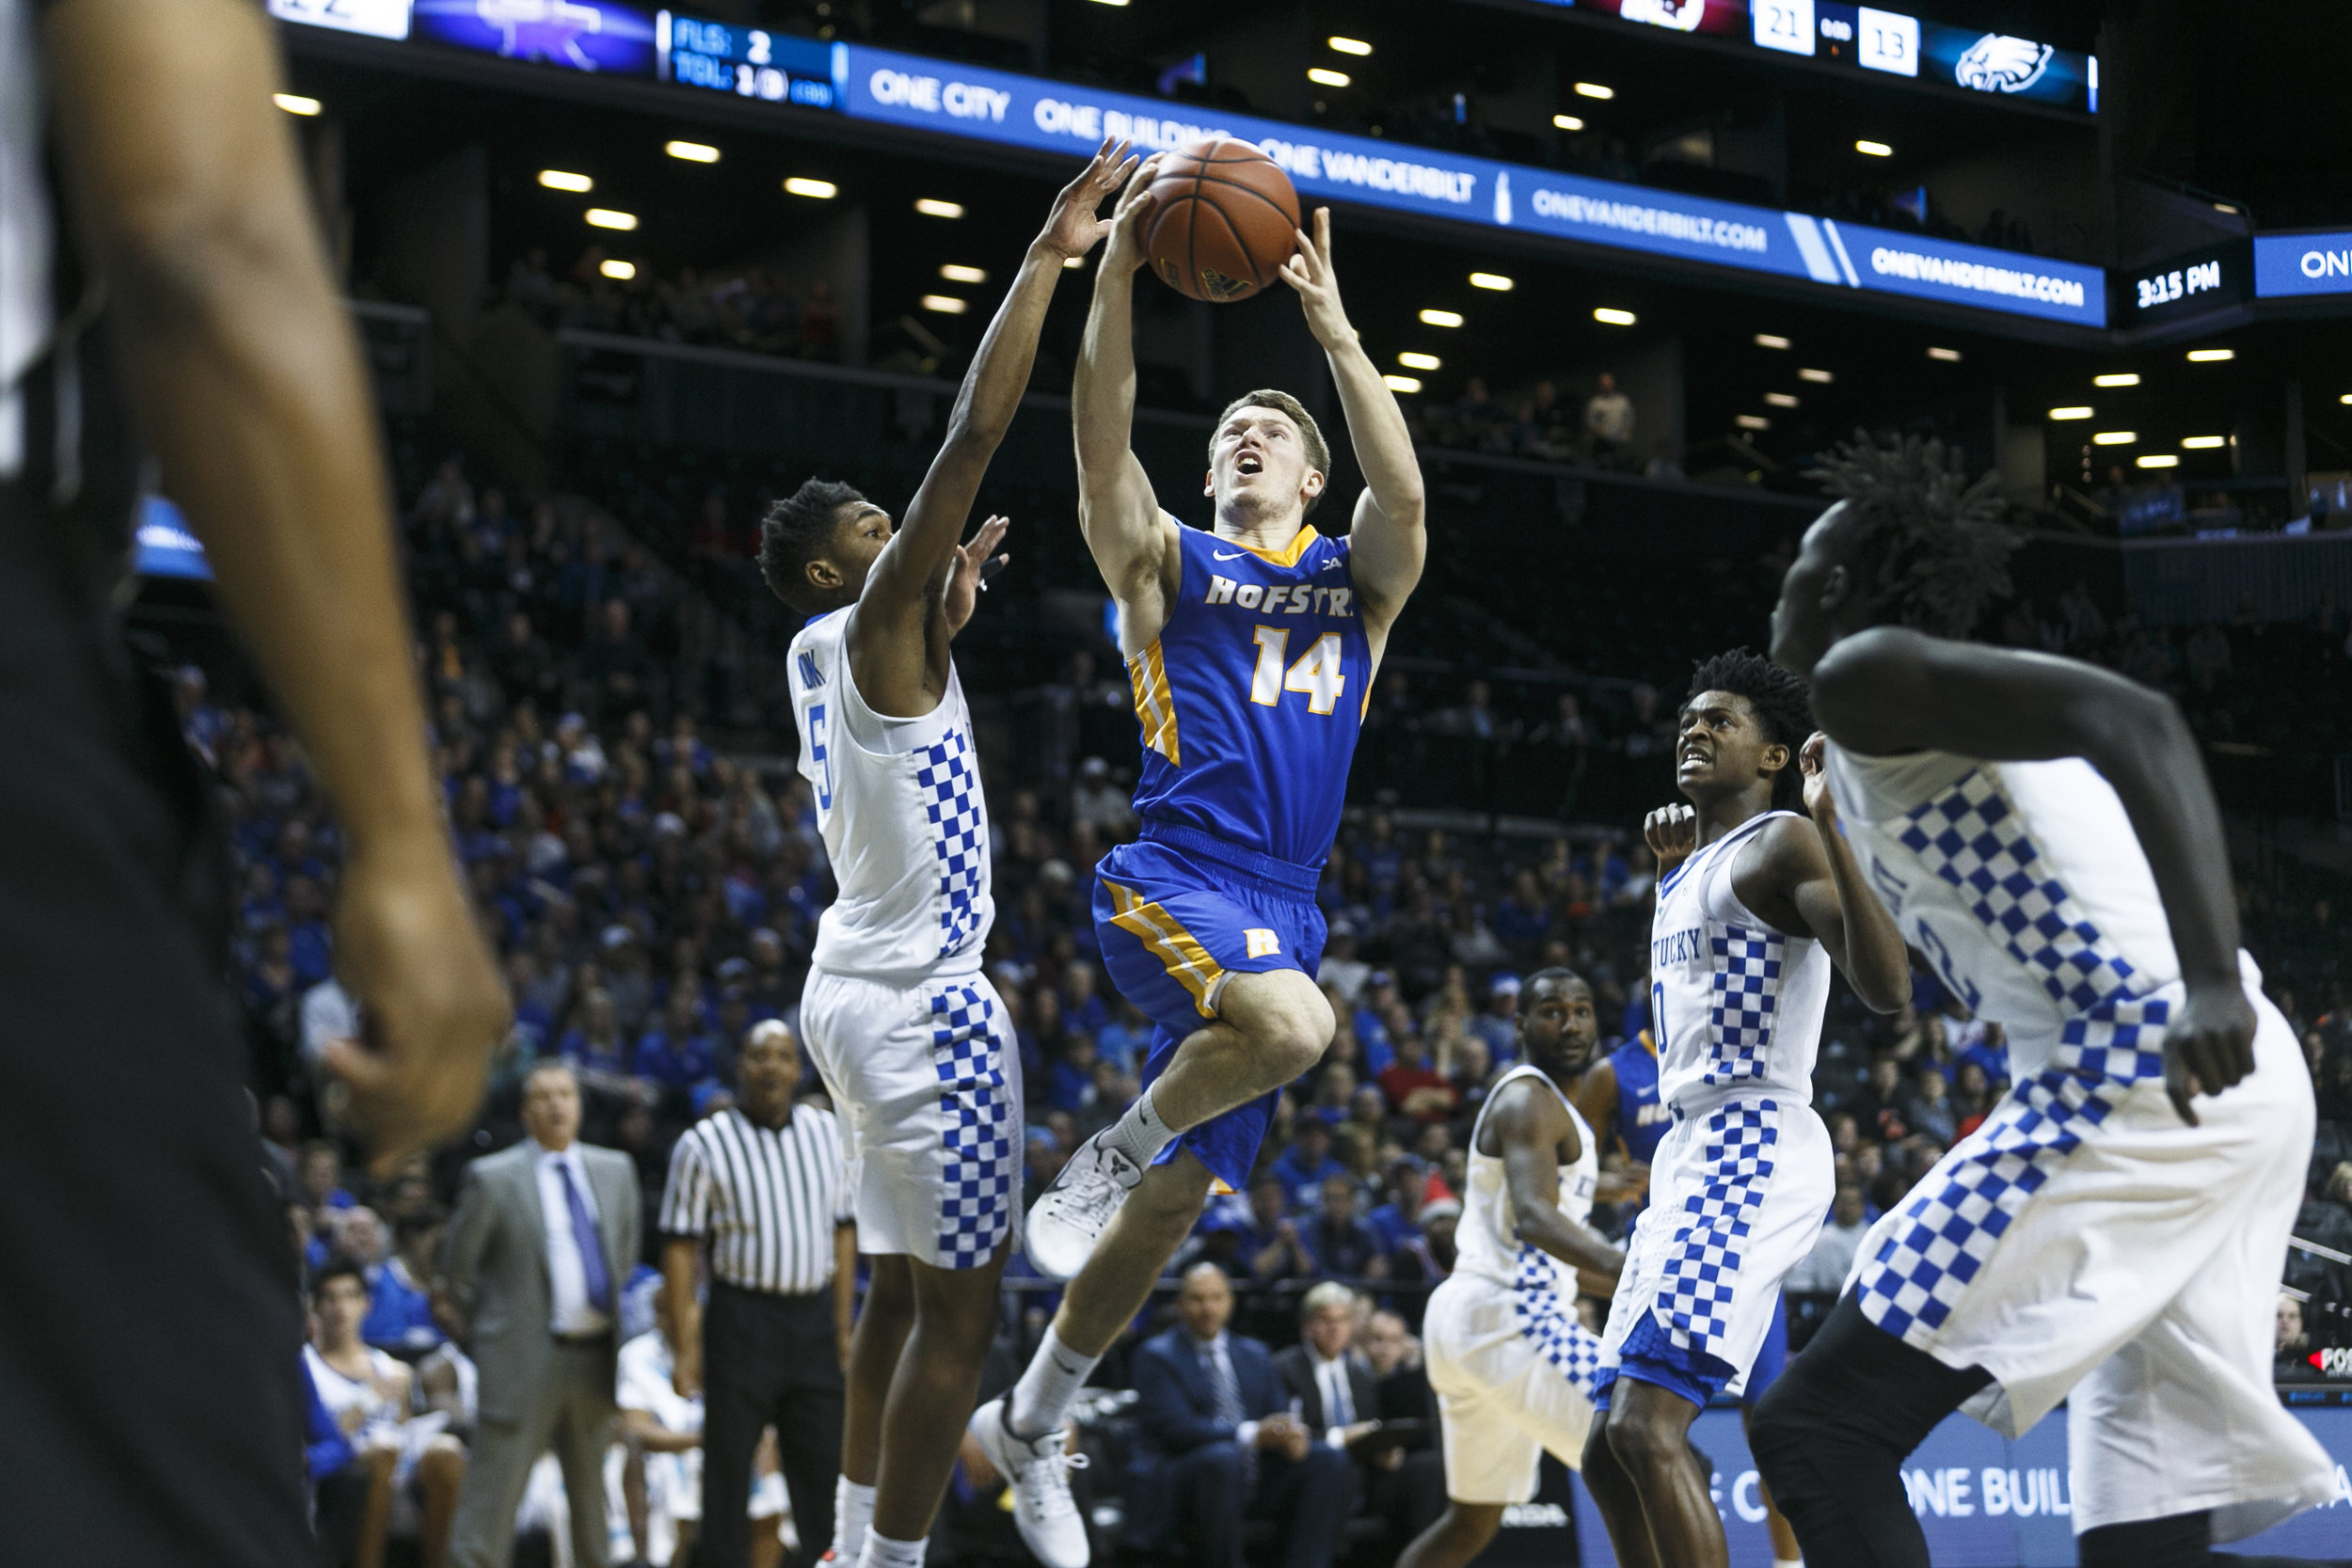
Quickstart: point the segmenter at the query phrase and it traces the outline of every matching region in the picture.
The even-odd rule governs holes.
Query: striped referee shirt
[[[674,1148],[660,1221],[660,1230],[670,1236],[708,1240],[713,1276],[739,1289],[805,1295],[829,1285],[834,1270],[834,1231],[853,1219],[835,1120],[831,1111],[802,1104],[781,1130],[764,1129],[732,1107],[693,1125]]]

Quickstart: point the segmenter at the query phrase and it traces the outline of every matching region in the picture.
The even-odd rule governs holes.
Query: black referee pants
[[[749,1561],[749,1506],[753,1463],[763,1428],[773,1424],[800,1545],[787,1561],[795,1566],[812,1563],[832,1545],[846,1393],[830,1290],[799,1296],[745,1290],[713,1279],[703,1322],[705,1411],[703,1490],[697,1568],[745,1568]]]

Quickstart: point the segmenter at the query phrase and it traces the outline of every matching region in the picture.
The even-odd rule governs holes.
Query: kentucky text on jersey
[[[1160,638],[1128,661],[1144,751],[1136,803],[1139,815],[1188,826],[1294,864],[1320,866],[1337,832],[1349,767],[1369,697],[1372,657],[1357,605],[1348,544],[1305,528],[1279,555],[1188,528],[1180,530],[1182,559],[1180,588]]]
[[[1703,928],[1694,927],[1653,936],[1653,966],[1666,966],[1698,961],[1706,952]]]

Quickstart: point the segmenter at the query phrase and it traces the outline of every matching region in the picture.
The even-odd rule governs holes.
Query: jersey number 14
[[[1260,705],[1278,706],[1285,690],[1309,694],[1311,712],[1327,716],[1334,712],[1345,681],[1341,637],[1336,633],[1321,634],[1304,655],[1285,668],[1290,629],[1259,625],[1253,635],[1259,652],[1251,682],[1250,700]]]

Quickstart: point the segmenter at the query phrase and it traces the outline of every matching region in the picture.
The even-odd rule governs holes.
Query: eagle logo
[[[1961,55],[1953,72],[1959,85],[1975,90],[2013,94],[2028,89],[2042,77],[2054,54],[2052,46],[2011,36],[1987,33]]]

